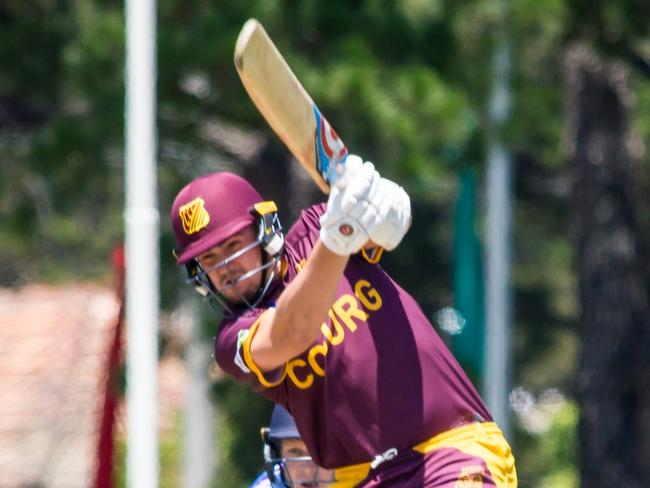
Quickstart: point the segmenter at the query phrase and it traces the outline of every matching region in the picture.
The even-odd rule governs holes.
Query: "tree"
[[[584,486],[646,486],[650,471],[647,461],[650,457],[650,419],[647,414],[650,409],[650,328],[650,281],[644,264],[648,262],[647,245],[639,225],[639,201],[635,176],[638,166],[634,153],[635,141],[630,129],[631,94],[629,87],[629,70],[621,63],[604,63],[592,50],[577,45],[567,54],[568,139],[574,180],[572,209],[576,227],[576,256],[580,287],[582,355],[578,375],[578,395],[582,411],[580,426],[582,482]]]

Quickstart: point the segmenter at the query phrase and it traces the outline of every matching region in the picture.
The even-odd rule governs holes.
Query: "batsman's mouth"
[[[242,270],[229,274],[227,278],[223,280],[219,288],[222,292],[235,287],[243,283],[249,279],[257,273],[253,272],[245,272]]]
[[[223,283],[224,288],[225,287],[230,287],[235,286],[240,282],[245,281],[248,277],[242,279],[245,273],[241,272],[237,272],[239,273],[232,274],[228,276]]]

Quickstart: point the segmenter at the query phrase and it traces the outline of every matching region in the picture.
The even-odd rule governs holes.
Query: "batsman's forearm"
[[[318,336],[321,325],[326,319],[328,311],[335,299],[336,291],[349,257],[344,257],[334,254],[318,240],[304,268],[281,294],[276,307],[274,321],[278,325],[277,329],[279,333],[286,334],[285,338],[295,344],[296,348],[302,348],[299,353],[308,347]]]

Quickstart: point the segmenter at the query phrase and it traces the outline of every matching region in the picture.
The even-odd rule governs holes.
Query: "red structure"
[[[113,484],[114,448],[114,429],[117,406],[122,393],[119,382],[119,374],[122,363],[122,358],[121,354],[125,304],[124,300],[125,262],[124,250],[121,245],[112,252],[112,262],[116,278],[116,292],[120,305],[113,336],[107,357],[106,374],[104,388],[104,399],[100,422],[97,446],[97,463],[94,488],[112,488]]]

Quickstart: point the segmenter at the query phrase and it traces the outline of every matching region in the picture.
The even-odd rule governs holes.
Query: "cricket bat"
[[[261,114],[297,160],[307,171],[323,192],[328,193],[330,187],[342,173],[348,153],[347,149],[337,134],[322,114],[295,75],[260,23],[254,19],[249,19],[244,25],[238,37],[235,48],[234,60],[237,71],[246,90]]]

